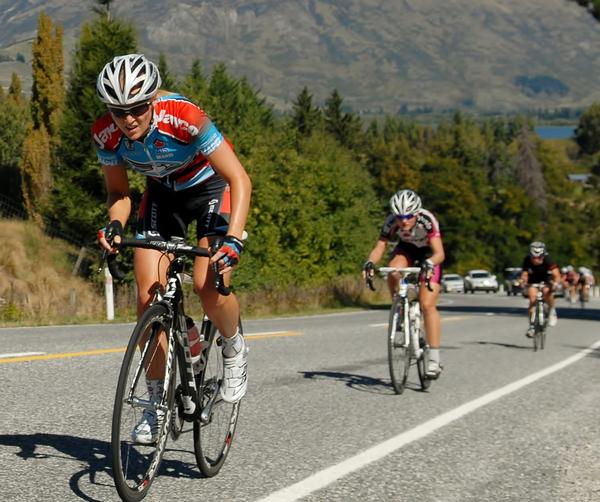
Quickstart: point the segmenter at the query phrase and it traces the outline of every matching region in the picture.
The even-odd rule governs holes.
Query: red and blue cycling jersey
[[[157,98],[153,103],[153,118],[149,133],[140,141],[130,141],[117,126],[109,112],[95,121],[92,127],[92,134],[99,162],[104,166],[129,166],[136,171],[157,181],[176,192],[199,185],[215,175],[215,171],[207,158],[224,140],[223,136],[202,109],[181,95],[170,94]]]

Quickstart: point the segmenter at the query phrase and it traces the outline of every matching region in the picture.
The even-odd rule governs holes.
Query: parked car
[[[496,276],[491,274],[488,270],[477,269],[468,271],[464,279],[464,293],[470,292],[473,293],[476,291],[486,291],[488,294],[490,291],[497,292],[499,288]]]
[[[464,288],[464,284],[463,279],[459,274],[453,274],[449,273],[442,276],[441,283],[442,291],[447,293],[450,292],[463,292]]]
[[[504,270],[504,288],[508,296],[513,295],[517,295],[523,291],[520,281],[522,270],[520,267],[511,267]]]

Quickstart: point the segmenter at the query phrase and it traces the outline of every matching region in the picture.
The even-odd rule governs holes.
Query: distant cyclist
[[[223,335],[224,381],[220,391],[223,399],[230,402],[238,401],[246,393],[246,349],[243,337],[238,331],[239,305],[235,295],[221,296],[214,287],[214,273],[212,264],[216,264],[229,283],[229,271],[238,263],[243,247],[242,238],[250,203],[251,181],[231,147],[203,110],[183,96],[160,90],[161,80],[157,66],[140,54],[130,54],[116,57],[104,66],[97,79],[96,93],[109,110],[93,123],[92,132],[98,159],[103,169],[107,191],[108,225],[99,231],[99,244],[113,254],[117,250],[106,238],[108,232],[116,236],[114,242],[118,243],[132,211],[128,173],[132,170],[146,176],[146,188],[139,209],[136,232],[138,238],[169,239],[183,234],[190,223],[197,222],[198,246],[207,247],[216,242],[216,253],[210,258],[196,258],[193,271],[194,290],[200,297],[204,311]],[[140,316],[152,299],[156,286],[165,284],[167,261],[159,251],[135,248],[134,269],[137,291],[137,311]],[[154,410],[146,409],[141,420],[132,433],[133,439],[140,443],[151,443],[155,438],[162,417]],[[162,394],[163,381],[156,377],[164,374],[164,369],[152,366],[147,368],[146,377],[151,400]]]
[[[543,242],[536,241],[531,243],[528,253],[524,259],[522,267],[522,273],[521,280],[525,285],[538,284],[544,284],[543,289],[544,299],[549,308],[549,315],[548,320],[549,326],[555,326],[557,323],[557,317],[553,292],[554,285],[562,282],[560,270],[556,263],[550,257]],[[536,300],[536,289],[529,285],[527,293],[529,300],[528,315],[529,327],[526,333],[526,337],[533,337],[535,332],[533,321],[534,311]]]
[[[566,282],[565,286],[567,291],[567,297],[571,304],[576,302],[576,301],[579,278],[579,274],[571,264],[566,267],[566,271],[565,278]]]
[[[441,338],[440,317],[436,306],[440,289],[441,267],[445,257],[441,235],[438,222],[432,213],[423,208],[420,197],[413,190],[399,190],[390,200],[390,211],[385,220],[378,240],[363,267],[363,278],[373,277],[375,266],[383,257],[389,241],[398,238],[398,242],[391,252],[389,260],[389,267],[407,267],[419,262],[430,279],[432,291],[422,286],[419,291],[419,301],[423,314],[427,339],[430,349],[430,357],[426,373],[430,378],[437,378],[441,372],[440,357],[440,344]],[[398,292],[399,276],[391,273],[388,277],[388,285],[392,296]],[[422,285],[425,278],[421,277]]]
[[[578,284],[577,286],[579,291],[580,297],[584,301],[589,301],[589,289],[593,286],[595,282],[594,277],[591,270],[585,267],[579,267],[578,271],[579,275]]]

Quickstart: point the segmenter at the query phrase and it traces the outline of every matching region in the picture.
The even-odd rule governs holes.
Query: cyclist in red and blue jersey
[[[160,90],[161,80],[157,66],[139,53],[116,57],[104,67],[98,77],[96,89],[101,101],[107,105],[108,111],[93,123],[92,132],[98,158],[103,170],[106,184],[109,224],[98,233],[100,246],[113,253],[117,250],[106,238],[107,231],[116,236],[113,242],[118,243],[132,208],[128,177],[130,168],[146,176],[146,188],[139,208],[136,232],[138,238],[169,238],[184,235],[189,224],[196,221],[199,246],[208,247],[218,242],[218,248],[211,258],[195,258],[193,274],[194,290],[200,297],[204,311],[223,335],[224,382],[220,391],[224,400],[235,403],[246,393],[246,347],[242,335],[238,331],[239,305],[235,295],[221,296],[214,287],[213,264],[217,264],[227,284],[231,271],[238,263],[243,247],[243,237],[251,196],[251,181],[230,145],[202,109],[183,96]],[[134,256],[134,273],[138,291],[137,310],[139,316],[150,303],[156,284],[165,285],[167,262],[159,251],[136,248]],[[154,411],[145,410],[142,420],[133,431],[134,440],[148,443],[154,440],[160,419]],[[149,390],[154,398],[159,395],[162,384],[158,376],[164,374],[163,368],[149,367],[146,376]]]
[[[431,291],[424,287],[419,289],[419,300],[423,314],[427,339],[430,349],[430,358],[426,373],[431,378],[437,378],[441,372],[440,357],[441,328],[437,302],[440,290],[441,268],[445,255],[438,221],[432,213],[423,208],[420,197],[413,190],[400,190],[390,200],[390,212],[385,219],[379,238],[363,267],[363,277],[373,277],[375,266],[384,256],[389,241],[397,238],[398,242],[391,252],[389,263],[389,267],[407,267],[419,262],[430,279]],[[389,274],[388,285],[392,296],[398,291],[399,278],[397,274]]]

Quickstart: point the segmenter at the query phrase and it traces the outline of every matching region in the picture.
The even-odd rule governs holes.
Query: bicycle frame
[[[545,302],[543,289],[549,285],[545,283],[533,283],[528,286],[536,288],[536,300],[534,308],[534,335],[533,339],[534,347],[534,351],[537,351],[538,347],[543,349],[545,344],[545,334],[548,321],[547,316],[547,303]]]

